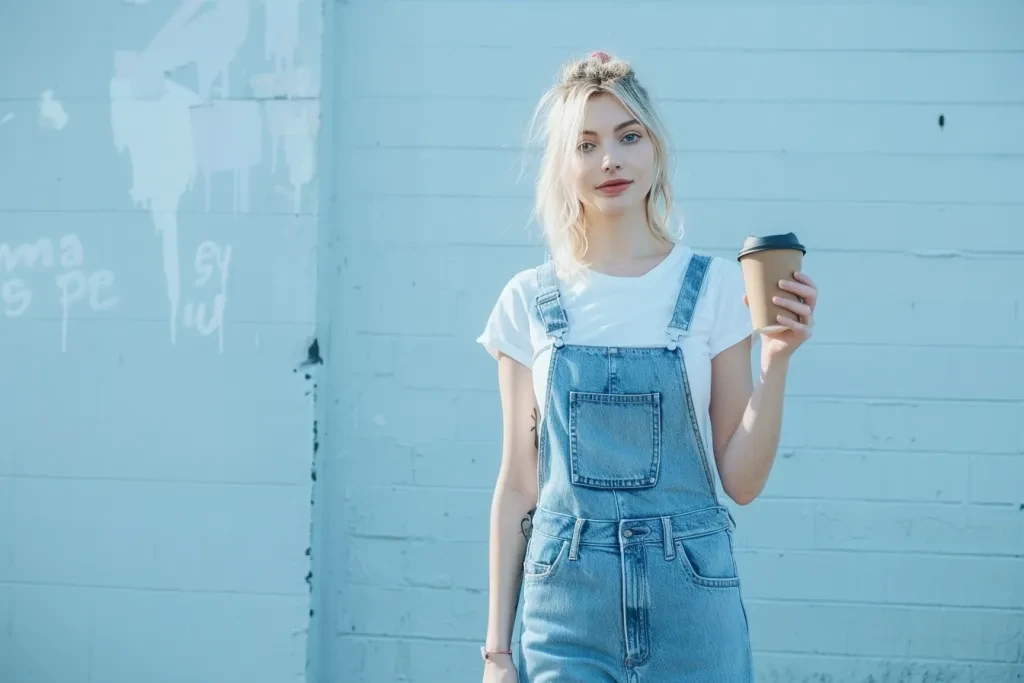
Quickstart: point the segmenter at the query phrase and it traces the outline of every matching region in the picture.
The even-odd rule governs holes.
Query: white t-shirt
[[[667,257],[651,270],[639,277],[614,276],[587,269],[588,279],[571,286],[560,280],[559,288],[569,327],[563,338],[564,343],[620,347],[641,346],[668,346],[667,327],[673,314],[685,271],[693,251],[677,243]],[[707,281],[696,308],[689,335],[680,341],[701,434],[708,457],[712,457],[710,415],[711,359],[720,352],[743,340],[753,332],[749,311],[743,302],[744,285],[739,264],[715,257],[708,270]],[[538,289],[536,267],[514,274],[504,287],[477,341],[496,359],[499,350],[531,369],[537,405],[544,411],[552,340],[548,337],[534,305]]]

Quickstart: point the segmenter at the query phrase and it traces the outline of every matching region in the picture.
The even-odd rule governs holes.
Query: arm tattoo
[[[521,531],[526,539],[530,538],[532,531],[532,525],[535,509],[528,512],[521,521]],[[534,435],[534,445],[536,449],[539,444],[539,428],[540,416],[536,405],[532,412],[533,426],[530,428]]]
[[[532,522],[535,510],[530,510],[521,521],[521,530],[525,538],[529,540],[532,530]]]

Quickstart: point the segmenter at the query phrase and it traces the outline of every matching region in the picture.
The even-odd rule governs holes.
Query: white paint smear
[[[267,59],[273,61],[275,70],[280,72],[292,69],[294,64],[299,43],[300,21],[300,6],[304,0],[265,0],[265,52]]]
[[[39,109],[40,125],[60,131],[65,127],[68,121],[68,117],[61,103],[54,98],[54,92],[51,88],[42,93],[39,105]]]
[[[172,344],[176,342],[177,317],[181,294],[179,265],[177,213],[181,199],[192,184],[196,165],[192,142],[191,107],[199,102],[195,93],[166,79],[164,92],[159,99],[136,99],[135,87],[140,84],[143,89],[153,84],[139,83],[127,75],[111,81],[111,113],[114,142],[119,152],[127,150],[132,166],[132,186],[129,193],[136,205],[149,210],[157,232],[162,239],[163,265],[170,307],[170,334]]]
[[[137,205],[147,208],[162,242],[163,264],[170,309],[170,336],[172,344],[176,342],[182,298],[177,216],[182,198],[192,188],[195,177],[202,172],[207,184],[207,209],[211,209],[209,194],[213,175],[221,171],[231,173],[235,210],[249,210],[249,170],[262,161],[262,119],[257,103],[209,100],[212,95],[223,97],[230,95],[229,68],[249,33],[249,0],[182,0],[175,11],[142,52],[120,52],[115,55],[115,75],[110,84],[111,116],[115,145],[119,151],[127,151],[132,167],[131,197]],[[168,75],[179,69],[194,67],[197,80],[196,90],[187,88]]]
[[[15,118],[15,114],[12,112],[8,112],[0,121],[0,125],[3,125],[9,122]]]
[[[154,64],[158,64],[165,73],[187,66],[195,66],[198,78],[198,96],[205,100],[210,96],[213,83],[219,79],[219,96],[226,97],[230,95],[229,78],[229,67],[247,37],[249,26],[249,0],[218,0],[212,3],[205,0],[184,0],[177,10],[144,50],[144,58]]]
[[[206,182],[206,210],[210,210],[211,175],[220,172],[230,172],[233,182],[233,211],[249,212],[249,170],[262,162],[263,123],[258,103],[251,101],[228,101],[218,100],[192,110],[193,143],[197,162]]]
[[[252,78],[251,86],[256,96],[264,100],[267,124],[272,140],[272,160],[271,173],[275,173],[281,148],[287,166],[291,197],[295,213],[300,213],[302,202],[302,189],[315,177],[316,163],[316,146],[320,123],[320,104],[311,96],[316,87],[309,69],[301,68],[292,72],[257,75]],[[293,97],[302,99],[276,99]]]
[[[279,143],[282,146],[290,184],[294,213],[300,213],[302,204],[302,189],[315,177],[316,157],[316,143],[319,126],[319,103],[306,101],[299,102],[275,101],[266,103],[268,124],[273,138],[275,151]]]

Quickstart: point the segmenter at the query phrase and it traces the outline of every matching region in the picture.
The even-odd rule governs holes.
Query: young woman
[[[741,506],[752,502],[764,488],[777,449],[789,358],[811,333],[818,290],[805,274],[780,284],[802,300],[777,299],[792,315],[778,318],[785,331],[762,336],[759,380],[751,382],[751,322],[740,268],[734,261],[700,255],[678,242],[667,225],[671,201],[666,137],[649,97],[626,62],[598,53],[567,65],[536,111],[546,111],[543,160],[537,187],[537,214],[551,258],[542,265],[516,274],[505,287],[478,341],[496,358],[503,419],[502,459],[491,510],[489,619],[484,647],[484,682],[605,682],[742,683],[753,680],[748,628],[732,547],[733,519],[716,494],[716,475],[726,495]],[[523,597],[518,667],[511,658],[512,632],[520,589]]]

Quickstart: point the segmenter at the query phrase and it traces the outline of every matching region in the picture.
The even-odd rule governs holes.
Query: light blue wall
[[[336,189],[343,265],[331,318],[333,347],[328,360],[339,394],[330,414],[328,493],[333,639],[328,655],[332,681],[478,681],[486,614],[487,532],[490,495],[500,456],[500,411],[494,362],[473,342],[505,281],[543,256],[536,233],[526,229],[531,175],[518,179],[521,142],[533,105],[563,59],[599,48],[629,57],[662,106],[680,160],[675,184],[691,245],[729,256],[748,232],[793,228],[811,246],[807,266],[823,290],[818,332],[792,368],[782,452],[764,497],[736,513],[741,564],[760,682],[1017,681],[1024,664],[1024,209],[1024,6],[1015,2],[955,3],[635,2],[356,2],[339,5],[340,62]]]
[[[1018,3],[572,2],[297,0],[133,0],[103,3],[34,0],[0,7],[0,419],[0,683],[301,681],[430,682],[476,680],[486,615],[487,515],[500,453],[500,413],[494,363],[473,341],[505,280],[543,257],[537,233],[527,228],[531,166],[521,179],[521,142],[532,107],[562,59],[599,48],[629,57],[661,105],[680,162],[674,183],[691,245],[727,256],[749,231],[795,229],[812,249],[806,265],[824,291],[817,334],[793,367],[781,455],[764,497],[734,513],[760,682],[1000,683],[1024,676],[1024,6]],[[324,363],[306,365],[314,337]],[[223,323],[208,325],[221,294]]]
[[[313,382],[301,365],[315,334],[318,185],[312,180],[317,150],[322,8],[318,0],[80,2],[37,0],[0,3],[0,426],[0,679],[5,683],[266,682],[303,681],[309,620],[310,470],[313,453]]]

